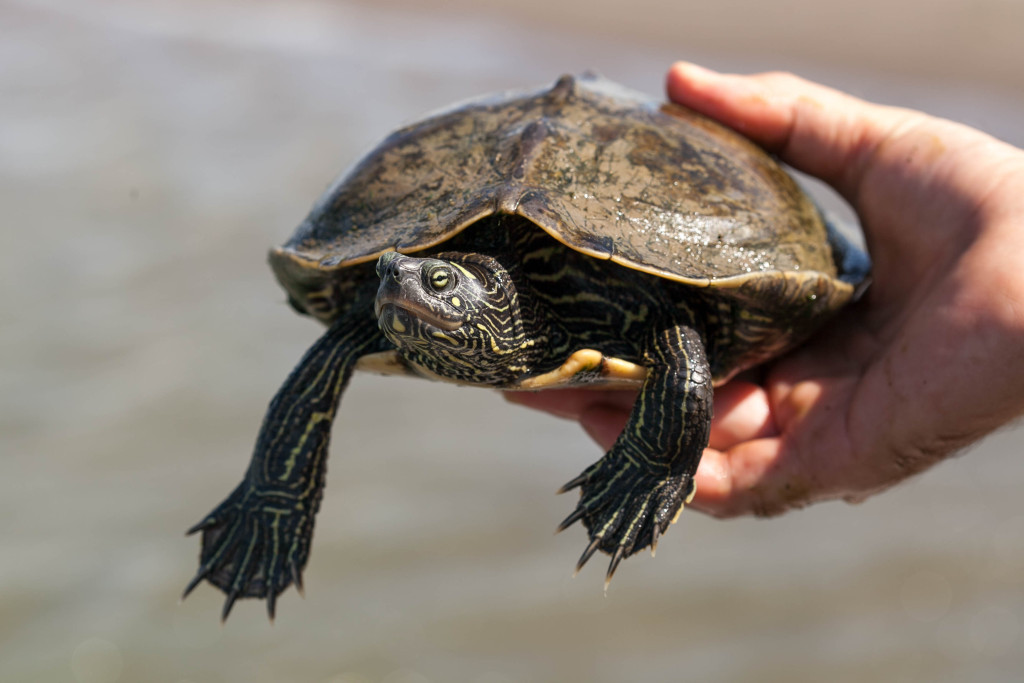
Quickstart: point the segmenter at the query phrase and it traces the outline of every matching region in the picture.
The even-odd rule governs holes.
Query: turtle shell
[[[507,94],[464,104],[396,131],[346,173],[324,195],[289,241],[270,254],[276,275],[300,307],[328,321],[344,299],[344,281],[335,271],[373,260],[387,250],[414,253],[441,244],[486,216],[500,213],[523,216],[566,246],[590,256],[695,286],[727,288],[762,307],[792,298],[792,292],[816,291],[819,306],[836,309],[852,296],[853,286],[841,278],[825,226],[816,207],[772,157],[740,135],[682,106],[651,101],[599,76],[563,76],[554,86],[538,92]]]

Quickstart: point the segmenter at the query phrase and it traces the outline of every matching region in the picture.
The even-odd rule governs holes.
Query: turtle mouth
[[[449,320],[442,318],[425,306],[405,298],[384,294],[377,297],[374,308],[378,321],[384,321],[382,314],[392,311],[392,319],[397,319],[399,312],[403,312],[407,315],[422,322],[446,331],[453,331],[461,327],[462,323],[456,320]]]

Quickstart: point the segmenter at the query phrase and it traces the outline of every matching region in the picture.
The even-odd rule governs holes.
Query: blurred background
[[[0,1],[0,567],[0,681],[150,682],[491,683],[595,681],[1011,681],[1024,673],[1024,511],[1020,506],[1023,431],[1009,428],[963,456],[862,505],[823,504],[773,520],[716,521],[687,513],[664,539],[656,561],[642,555],[625,563],[605,596],[601,561],[570,578],[585,539],[578,527],[556,537],[550,533],[575,503],[552,492],[601,454],[576,426],[507,405],[495,393],[360,375],[351,385],[336,425],[328,486],[306,579],[306,600],[285,592],[272,627],[260,602],[239,602],[225,627],[218,622],[222,595],[204,584],[182,605],[178,595],[195,570],[199,541],[182,535],[234,487],[244,471],[265,404],[320,328],[291,312],[264,262],[267,249],[283,241],[334,176],[394,127],[451,102],[496,90],[537,86],[588,67],[636,89],[660,96],[667,65],[682,57],[724,70],[789,69],[871,99],[928,110],[1024,146],[1024,4],[1018,0],[866,0],[842,5],[811,0],[470,1],[435,2],[8,0]]]

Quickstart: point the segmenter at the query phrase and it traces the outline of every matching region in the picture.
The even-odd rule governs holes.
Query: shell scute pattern
[[[491,213],[515,213],[529,218],[568,246],[673,279],[701,281],[723,279],[758,272],[808,269],[835,274],[828,257],[807,247],[823,241],[824,229],[816,211],[788,175],[751,143],[690,111],[674,105],[658,105],[596,77],[565,78],[548,91],[493,98],[462,106],[396,132],[336,183],[291,240],[271,257],[276,261],[291,259],[307,268],[332,269],[373,258],[389,248],[411,253],[437,245]]]

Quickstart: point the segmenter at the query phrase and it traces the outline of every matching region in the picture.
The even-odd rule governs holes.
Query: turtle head
[[[525,332],[517,291],[509,272],[493,257],[472,253],[446,253],[428,258],[417,258],[388,251],[379,258],[376,269],[380,282],[375,304],[375,311],[380,329],[408,360],[446,378],[478,384],[501,385],[512,381],[525,370],[526,357],[534,344]]]

